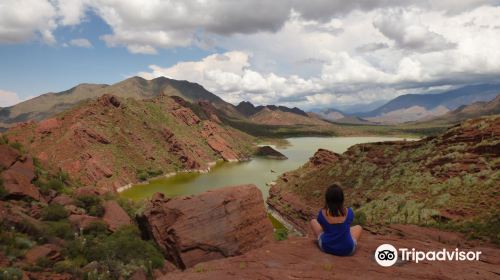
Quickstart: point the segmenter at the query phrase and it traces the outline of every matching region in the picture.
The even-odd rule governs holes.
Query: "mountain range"
[[[336,109],[317,110],[316,113],[325,119],[336,122],[351,123],[393,124],[426,120],[441,116],[462,106],[482,101],[489,101],[495,98],[500,92],[500,84],[480,84],[466,86],[440,93],[430,94],[408,94],[399,96],[379,107],[373,110],[367,112],[351,113],[346,113]],[[351,119],[346,117],[351,115]]]

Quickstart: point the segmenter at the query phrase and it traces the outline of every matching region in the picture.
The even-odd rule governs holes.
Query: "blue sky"
[[[0,89],[18,93],[19,97],[23,99],[30,96],[35,96],[42,93],[63,91],[81,83],[115,83],[146,69],[150,64],[158,64],[169,66],[180,60],[198,60],[211,53],[196,47],[177,48],[159,50],[157,55],[141,54],[132,54],[125,47],[110,48],[98,37],[111,32],[110,27],[102,20],[93,13],[89,13],[86,18],[80,25],[59,28],[53,33],[60,43],[54,47],[36,39],[20,44],[0,44]],[[85,38],[92,43],[92,47],[65,46],[61,45],[77,38]]]
[[[396,0],[392,1],[288,0],[213,0],[207,1],[185,0],[159,0],[155,1],[125,0],[1,0],[0,5],[0,107],[9,106],[45,92],[66,90],[80,83],[115,83],[135,74],[150,79],[160,76],[197,82],[229,102],[236,103],[245,100],[258,104],[276,104],[306,108],[332,107],[341,108],[389,100],[403,94],[439,92],[469,84],[500,82],[500,0]]]

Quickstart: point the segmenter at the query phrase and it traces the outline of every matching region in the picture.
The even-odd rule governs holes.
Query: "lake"
[[[301,166],[320,148],[327,149],[339,153],[345,152],[350,146],[361,143],[397,140],[402,140],[401,138],[387,137],[298,137],[286,139],[291,143],[284,148],[274,148],[289,158],[286,160],[277,160],[262,158],[253,158],[252,161],[231,163],[227,162],[221,162],[214,166],[210,172],[206,173],[180,173],[171,177],[155,179],[146,184],[138,184],[122,192],[121,196],[137,200],[148,198],[155,192],[160,192],[170,197],[200,193],[214,188],[233,185],[248,184],[254,184],[262,190],[265,200],[268,195],[269,187],[265,184],[273,181],[281,174],[287,171],[293,170]]]

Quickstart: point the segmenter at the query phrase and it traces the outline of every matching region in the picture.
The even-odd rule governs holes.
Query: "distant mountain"
[[[467,105],[479,101],[488,101],[494,99],[500,92],[500,85],[496,84],[483,84],[467,86],[437,94],[409,94],[400,96],[392,100],[380,107],[367,113],[361,113],[357,115],[373,121],[379,121],[397,123],[419,120],[431,116],[436,116],[444,114],[451,110],[454,110],[463,105]]]
[[[254,106],[251,102],[245,101],[239,103],[236,107],[237,110],[241,113],[247,117],[254,115],[263,110],[266,109],[273,111],[289,112],[290,113],[301,115],[305,117],[308,117],[307,113],[297,107],[291,108],[284,106],[268,105],[262,106]]]
[[[152,98],[162,93],[171,96],[178,96],[190,102],[206,100],[221,108],[225,107],[230,109],[231,105],[212,93],[208,91],[198,84],[186,81],[182,81],[161,77],[151,80],[147,80],[140,77],[133,77],[112,85],[98,84],[81,84],[75,87],[65,91],[56,93],[48,93],[12,106],[0,109],[0,127],[8,127],[15,123],[31,120],[41,120],[71,108],[83,101],[96,98],[105,94],[111,94],[119,97],[126,98],[130,97],[138,100]],[[234,109],[231,113],[235,113]]]
[[[344,118],[347,114],[341,111],[336,109],[331,108],[329,109],[321,110],[317,110],[313,112],[322,118],[327,120],[334,121]]]
[[[478,118],[484,116],[500,114],[500,94],[496,98],[488,102],[476,102],[472,104],[462,106],[441,116],[429,120],[429,122],[457,123],[469,119],[474,118]]]
[[[345,113],[341,111],[336,109],[330,108],[331,109],[321,110],[316,110],[315,112],[309,113],[317,116],[317,117],[331,122],[345,124],[367,124],[371,125],[378,124],[367,120],[357,116]]]
[[[252,122],[265,125],[288,126],[300,125],[323,126],[330,126],[330,124],[319,118],[312,116],[299,114],[288,111],[277,110],[273,110],[267,107],[265,107],[249,117]]]

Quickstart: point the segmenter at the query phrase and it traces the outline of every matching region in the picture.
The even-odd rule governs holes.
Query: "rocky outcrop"
[[[73,227],[77,230],[84,230],[89,228],[93,224],[101,221],[99,218],[92,216],[82,214],[78,215],[77,214],[73,214],[68,217],[68,220]]]
[[[13,228],[20,232],[29,233],[27,234],[35,235],[39,234],[44,230],[44,226],[41,221],[38,220],[31,215],[28,210],[9,201],[6,202],[0,201],[0,223],[4,226],[9,228]]]
[[[0,169],[6,169],[10,167],[16,161],[19,156],[19,155],[18,151],[12,148],[7,145],[0,145]]]
[[[9,167],[1,173],[0,177],[3,182],[3,186],[9,197],[18,198],[30,197],[30,198],[38,201],[43,200],[37,187],[32,182],[35,178],[35,169],[32,157],[28,156],[19,157],[19,155],[9,147],[5,148],[5,144],[2,149],[4,150],[5,156],[2,155],[2,164]],[[12,163],[13,158],[15,161]]]
[[[207,144],[215,151],[226,161],[239,161],[240,157],[230,146],[224,139],[223,134],[219,129],[219,128],[214,122],[210,121],[206,121],[203,126],[201,133],[203,137],[207,139]]]
[[[166,274],[159,280],[231,279],[382,279],[496,279],[500,273],[500,249],[489,246],[468,244],[463,243],[463,236],[453,233],[426,228],[407,225],[384,226],[384,232],[380,232],[375,229],[363,233],[354,256],[346,257],[339,257],[323,253],[319,250],[315,239],[311,237],[293,237],[284,241],[274,242],[240,256],[206,262],[183,272],[175,272]],[[413,248],[424,251],[431,251],[445,248],[451,251],[458,247],[462,250],[482,251],[480,261],[426,261],[417,263],[400,261],[391,267],[383,267],[378,265],[374,258],[374,253],[378,246],[386,243],[391,244],[398,248]],[[461,240],[458,244],[456,240]]]
[[[104,211],[104,216],[102,217],[103,221],[107,224],[109,230],[113,232],[117,230],[121,226],[131,225],[132,223],[131,219],[125,211],[116,201],[112,200],[108,200],[103,203]]]
[[[42,258],[52,261],[57,261],[62,259],[62,257],[60,253],[60,249],[58,246],[51,244],[43,244],[45,245],[36,246],[32,248],[26,253],[25,258],[28,263],[32,264],[36,264],[37,261]]]
[[[255,156],[263,157],[271,159],[285,160],[288,158],[287,157],[278,151],[273,148],[269,146],[260,146],[261,147],[258,147],[256,153],[255,151]]]
[[[169,199],[159,193],[155,194],[147,204],[143,213],[138,218],[139,224],[145,236],[154,240],[162,250],[167,259],[183,270],[198,263],[220,258],[238,255],[259,247],[268,242],[272,231],[272,226],[267,216],[264,206],[261,191],[254,185],[243,185],[234,187],[228,187],[212,190],[198,195]]]

